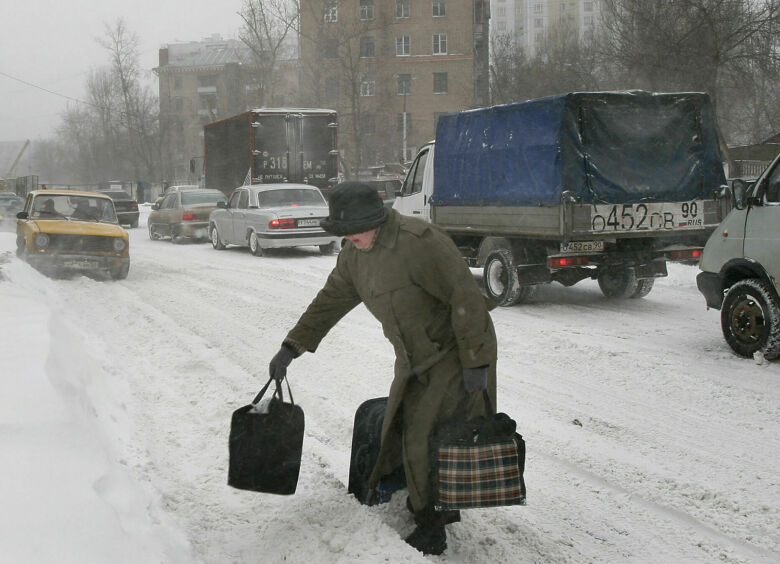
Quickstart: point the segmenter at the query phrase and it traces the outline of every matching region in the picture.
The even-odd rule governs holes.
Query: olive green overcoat
[[[359,250],[346,240],[326,283],[284,340],[298,349],[313,352],[331,328],[361,301],[380,322],[395,350],[396,358],[394,378],[391,385],[382,433],[382,447],[368,486],[375,487],[381,477],[403,461],[410,498],[415,511],[423,510],[429,503],[429,438],[438,423],[451,416],[467,394],[463,384],[462,367],[489,366],[488,391],[494,410],[496,405],[496,340],[488,305],[470,271],[450,237],[438,228],[418,219],[404,216],[391,209],[388,219],[381,227],[371,249]],[[482,393],[475,391],[467,401],[468,418],[485,413]]]

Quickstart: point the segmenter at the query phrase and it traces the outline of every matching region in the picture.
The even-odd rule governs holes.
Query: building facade
[[[358,169],[372,165],[410,160],[419,146],[434,137],[439,114],[483,106],[489,104],[488,61],[489,33],[489,0],[301,0],[300,65],[300,92],[302,105],[336,109],[339,114],[339,143],[347,175],[356,173]]]
[[[164,160],[169,164],[166,173],[168,183],[197,183],[202,173],[203,159],[203,125],[234,115],[255,107],[290,104],[298,84],[294,61],[287,60],[282,63],[277,78],[278,87],[273,100],[264,100],[263,80],[268,80],[252,61],[251,51],[238,40],[223,40],[218,34],[201,41],[164,45],[159,52],[159,66],[154,70],[158,77],[159,98]]]
[[[528,56],[532,57],[538,54],[545,38],[556,26],[563,27],[582,36],[593,32],[597,23],[599,4],[598,0],[491,0],[491,33],[494,37],[500,35],[510,35],[518,46],[522,47]]]

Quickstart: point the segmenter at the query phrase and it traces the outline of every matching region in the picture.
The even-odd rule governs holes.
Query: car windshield
[[[258,207],[296,206],[305,205],[327,205],[319,190],[302,188],[300,189],[291,188],[289,189],[271,190],[258,193]]]
[[[227,202],[227,198],[224,194],[203,190],[205,191],[187,192],[182,192],[181,199],[182,205],[212,204],[215,205],[219,202]]]
[[[43,194],[36,196],[32,203],[30,217],[34,219],[67,219],[83,221],[91,221],[116,223],[117,220],[113,203],[110,199],[95,196],[54,194]]]

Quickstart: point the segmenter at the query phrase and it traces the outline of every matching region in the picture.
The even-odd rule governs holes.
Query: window
[[[179,97],[178,97],[174,99],[174,103],[175,111],[179,111],[179,112],[183,110],[183,99]]]
[[[494,27],[495,31],[500,32],[506,31],[506,21],[496,21],[494,25]]]
[[[406,130],[407,136],[412,130],[412,114],[408,112],[404,113],[397,113],[397,131],[403,134],[404,128],[404,114],[406,117]]]
[[[593,2],[591,1],[585,1],[583,4],[584,10],[590,12],[594,11],[593,10]]]
[[[433,34],[433,54],[447,54],[447,34]]]
[[[496,16],[501,17],[505,17],[506,15],[506,8],[504,7],[497,7],[496,10]]]
[[[339,44],[337,39],[329,39],[324,39],[323,46],[323,57],[331,59],[334,58],[338,58],[338,48]]]
[[[374,19],[374,0],[360,0],[360,20],[370,20]]]
[[[216,86],[217,82],[217,75],[198,75],[198,83],[200,87]]]
[[[361,81],[360,88],[360,96],[375,96],[375,79],[365,79]]]
[[[433,92],[439,94],[448,92],[448,73],[444,72],[433,72]]]
[[[324,13],[324,22],[334,23],[338,22],[338,0],[329,0],[328,4],[325,8]]]
[[[433,17],[442,17],[446,15],[446,0],[432,0],[432,13]]]
[[[534,23],[535,28],[542,28],[543,26],[543,18],[535,18]]]
[[[410,36],[397,36],[396,39],[396,56],[410,56]]]
[[[411,92],[411,74],[398,74],[397,77],[397,94],[402,95],[409,95]]]
[[[539,14],[541,14],[543,11],[543,5],[540,3],[538,3],[534,5],[534,13]]]
[[[364,36],[360,38],[360,57],[367,58],[371,58],[375,56],[375,45],[373,36]]]
[[[396,0],[396,18],[410,18],[410,0]]]
[[[178,76],[177,76],[175,77],[174,78],[174,89],[181,89],[182,87],[182,77]]]

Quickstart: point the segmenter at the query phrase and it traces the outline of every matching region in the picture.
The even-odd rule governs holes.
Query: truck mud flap
[[[648,278],[663,277],[669,276],[665,260],[655,260],[649,263],[637,266],[634,268],[636,279]]]

